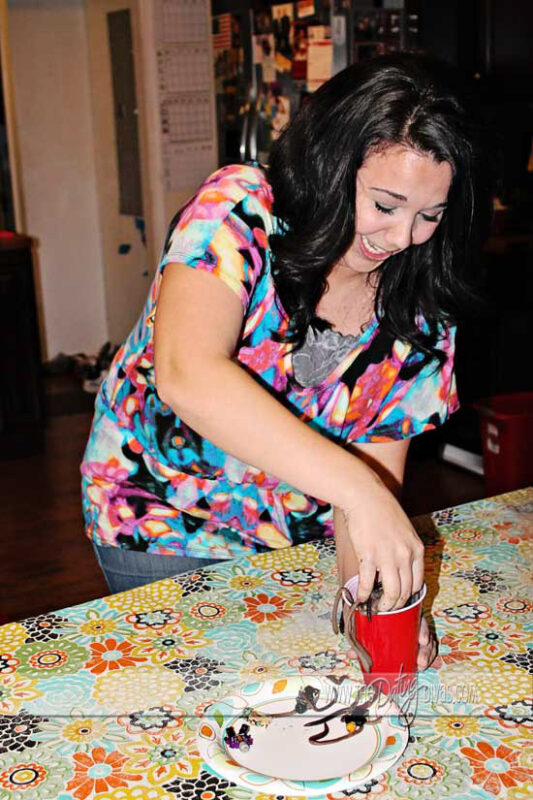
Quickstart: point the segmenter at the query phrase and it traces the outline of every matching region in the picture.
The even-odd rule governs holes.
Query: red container
[[[393,611],[374,613],[369,620],[365,612],[355,610],[355,627],[357,640],[361,643],[372,659],[372,666],[369,672],[362,670],[365,683],[377,685],[387,695],[403,694],[411,689],[416,680],[419,643],[419,631],[423,601],[426,595],[427,588],[425,584],[415,601],[405,608]],[[357,594],[358,576],[354,576],[346,585],[354,598]]]
[[[488,495],[494,495],[524,487],[533,483],[533,391],[495,396],[474,404],[480,415],[486,491]]]

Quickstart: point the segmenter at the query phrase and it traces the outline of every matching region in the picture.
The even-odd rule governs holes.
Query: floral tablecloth
[[[0,800],[87,800],[226,800],[267,799],[210,773],[200,758],[195,737],[200,718],[210,702],[246,682],[297,674],[358,675],[358,669],[348,658],[346,641],[331,632],[329,617],[337,580],[333,542],[321,541],[220,564],[198,573],[189,573],[116,595],[0,627]],[[409,745],[396,765],[380,778],[350,793],[388,798],[490,798],[498,796],[516,800],[532,797],[532,654],[531,647],[533,488],[441,511],[415,521],[426,543],[427,612],[440,638],[440,654],[432,667],[420,676],[417,710]],[[326,797],[344,797],[343,791]]]

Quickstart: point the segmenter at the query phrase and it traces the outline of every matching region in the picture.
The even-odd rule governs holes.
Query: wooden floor
[[[95,560],[91,546],[84,536],[80,504],[80,487],[79,466],[91,423],[88,398],[77,398],[74,391],[70,400],[53,390],[47,394],[54,414],[48,418],[43,453],[29,457],[0,462],[0,612],[13,621],[86,601],[107,594],[106,585]],[[406,476],[404,505],[411,516],[470,501],[484,496],[483,482],[479,477],[438,462],[436,458],[418,458],[409,460]],[[80,413],[62,413],[69,407]]]

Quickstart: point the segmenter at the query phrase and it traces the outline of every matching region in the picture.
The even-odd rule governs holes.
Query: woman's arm
[[[372,443],[352,444],[348,449],[355,453],[360,459],[374,470],[395,497],[400,501],[405,469],[405,464],[410,442],[409,438],[397,441],[384,443]],[[351,577],[359,572],[359,562],[350,539],[344,512],[336,506],[334,510],[334,523],[339,581],[341,586]]]
[[[359,561],[360,587],[359,598],[362,602],[370,595],[378,568],[385,588],[383,607],[394,608],[423,584],[423,546],[402,509],[377,474],[360,459],[307,426],[267,392],[232,359],[243,321],[243,309],[237,296],[217,277],[181,264],[168,264],[164,272],[155,321],[155,375],[159,395],[182,419],[201,435],[234,456],[285,481],[306,494],[322,499],[343,510],[347,520],[348,531]]]
[[[396,498],[400,501],[403,484],[406,461],[410,443],[410,439],[403,439],[398,441],[370,443],[356,443],[349,445],[349,449],[353,451],[360,459],[374,470]]]

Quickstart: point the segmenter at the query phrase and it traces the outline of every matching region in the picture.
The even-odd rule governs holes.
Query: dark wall
[[[428,52],[457,66],[467,80],[489,80],[502,90],[513,95],[532,92],[531,81],[533,74],[533,49],[531,45],[533,34],[533,2],[529,0],[414,0],[420,15],[421,44]]]

